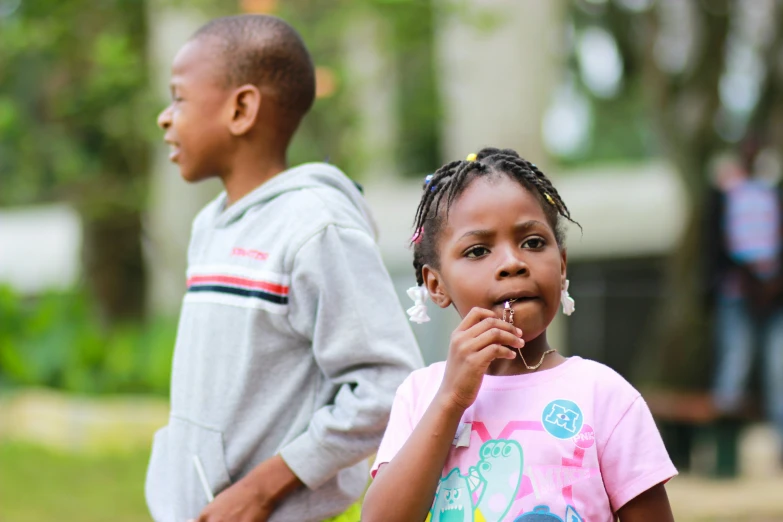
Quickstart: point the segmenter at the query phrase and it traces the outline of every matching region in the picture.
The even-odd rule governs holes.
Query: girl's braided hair
[[[570,212],[552,183],[535,165],[520,157],[516,151],[509,149],[485,148],[467,160],[451,162],[443,166],[426,179],[421,200],[417,209],[415,220],[413,243],[414,257],[413,263],[418,284],[423,285],[422,267],[426,264],[438,268],[437,241],[439,233],[451,206],[473,180],[482,176],[505,175],[516,181],[536,195],[555,234],[558,245],[562,247],[565,237],[565,232],[560,217],[582,227],[571,218]],[[440,208],[445,202],[445,210]]]

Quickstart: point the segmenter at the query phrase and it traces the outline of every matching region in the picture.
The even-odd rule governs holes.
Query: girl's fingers
[[[493,329],[507,332],[519,338],[522,336],[522,330],[509,323],[497,318],[494,316],[486,318],[466,331],[465,336],[469,338],[476,338],[480,336],[484,333]]]
[[[488,318],[496,318],[495,313],[490,310],[478,307],[473,307],[463,319],[454,332],[466,331]]]
[[[524,346],[524,341],[515,334],[502,329],[493,327],[487,330],[468,342],[466,348],[471,351],[482,351],[493,345],[509,346],[513,348],[520,348]]]
[[[482,366],[486,366],[496,359],[515,359],[517,355],[515,351],[505,346],[497,344],[493,344],[486,347],[475,354],[475,356]]]

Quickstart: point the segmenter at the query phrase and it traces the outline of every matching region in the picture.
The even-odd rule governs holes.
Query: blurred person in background
[[[714,405],[721,414],[732,415],[746,407],[745,397],[748,380],[757,351],[761,351],[763,391],[767,414],[783,441],[783,226],[783,194],[780,183],[780,166],[772,150],[764,150],[758,136],[750,136],[741,145],[738,157],[726,156],[716,162],[713,187],[707,199],[706,270],[708,300],[714,312],[716,363],[713,392]]]

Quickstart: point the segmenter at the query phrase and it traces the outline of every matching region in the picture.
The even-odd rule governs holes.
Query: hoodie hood
[[[248,210],[258,205],[262,205],[287,192],[310,188],[325,188],[339,192],[347,201],[359,211],[366,221],[373,234],[374,239],[377,239],[377,225],[358,185],[344,174],[341,170],[332,165],[324,163],[307,163],[287,170],[272,178],[225,209],[227,196],[225,192],[221,193],[217,200],[215,220],[215,226],[219,228],[227,226],[241,218]]]

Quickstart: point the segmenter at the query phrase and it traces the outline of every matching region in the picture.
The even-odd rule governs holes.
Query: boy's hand
[[[279,502],[302,484],[278,454],[258,465],[246,476],[216,496],[212,502],[206,506],[195,522],[266,522]]]
[[[484,376],[491,362],[497,358],[514,359],[517,355],[506,346],[523,348],[522,330],[498,318],[493,311],[474,307],[465,317],[452,335],[444,377],[439,392],[447,401],[459,408],[467,409],[475,400]]]
[[[245,478],[218,494],[211,503],[206,506],[197,519],[190,522],[226,522],[230,521],[245,522],[266,522],[273,512],[273,506],[259,497],[258,492],[244,483]]]

